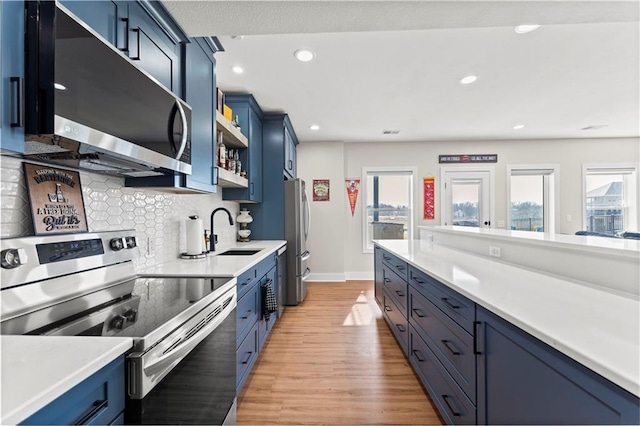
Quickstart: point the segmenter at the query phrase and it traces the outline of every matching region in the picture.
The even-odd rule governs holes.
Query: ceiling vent
[[[396,135],[400,133],[400,130],[383,130],[382,133],[384,135]]]

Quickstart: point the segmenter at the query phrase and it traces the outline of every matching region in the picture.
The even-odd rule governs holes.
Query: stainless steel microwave
[[[26,134],[24,158],[102,173],[136,177],[156,176],[169,172],[191,173],[191,107],[162,85],[56,1],[26,1],[27,25],[25,95]]]

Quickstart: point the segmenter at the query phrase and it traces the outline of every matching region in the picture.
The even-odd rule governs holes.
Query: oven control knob
[[[0,252],[1,264],[2,268],[9,269],[13,269],[27,262],[27,258],[26,251],[23,249],[7,249]]]
[[[130,236],[125,238],[126,243],[126,247],[129,249],[135,248],[137,246],[136,239],[134,236]]]
[[[117,329],[122,330],[126,321],[127,318],[123,315],[116,315],[109,323],[109,329]]]
[[[132,323],[136,321],[138,312],[136,309],[130,309],[124,313],[124,317],[125,317],[127,321],[132,322]]]
[[[110,246],[112,250],[117,251],[121,250],[121,249],[125,248],[125,242],[124,238],[114,238],[110,240]]]

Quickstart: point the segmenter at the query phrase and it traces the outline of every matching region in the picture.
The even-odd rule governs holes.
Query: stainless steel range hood
[[[101,173],[131,177],[146,177],[178,172],[191,174],[190,130],[191,107],[148,74],[57,2],[37,1],[27,3],[26,133],[25,159],[54,164]]]

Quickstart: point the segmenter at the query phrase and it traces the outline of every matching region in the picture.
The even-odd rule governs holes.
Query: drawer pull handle
[[[449,399],[451,399],[451,397],[447,395],[442,395],[442,398],[449,409],[453,415],[453,416],[460,417],[461,415],[461,413],[455,410],[449,401]]]
[[[385,255],[383,255],[383,259],[388,261],[392,259],[391,258]]]
[[[424,284],[425,282],[412,275],[411,279],[415,282],[419,284]]]
[[[390,280],[392,279],[386,278],[385,277],[384,282],[388,283],[392,281]]]
[[[406,328],[401,324],[396,324],[396,328],[401,332],[405,332],[406,330]]]
[[[403,297],[404,297],[404,293],[401,291],[397,290],[395,291],[398,296]]]
[[[404,270],[405,268],[405,266],[399,265],[397,265],[396,268],[400,270]]]
[[[422,355],[419,350],[415,349],[412,351],[416,359],[420,362],[424,362],[425,360],[422,356]]]
[[[457,350],[455,348],[450,341],[446,340],[441,340],[441,342],[445,347],[447,349],[452,353],[450,354],[457,356],[462,354]]]
[[[413,308],[413,311],[417,317],[422,318],[426,316],[417,308]]]
[[[460,309],[460,306],[453,303],[447,298],[442,298],[441,300],[452,309]]]
[[[385,309],[386,312],[390,312],[393,310],[389,307],[391,306],[385,305],[384,309]]]
[[[244,320],[248,319],[252,311],[250,310],[248,310],[246,314],[241,318],[244,319],[246,319]]]
[[[253,352],[247,352],[245,358],[241,363],[244,364],[248,364],[249,361],[251,357]]]
[[[97,416],[99,412],[107,408],[108,404],[108,400],[97,400],[93,402],[92,407],[89,412],[88,412],[76,421],[75,425],[83,425],[88,423],[93,420]]]

